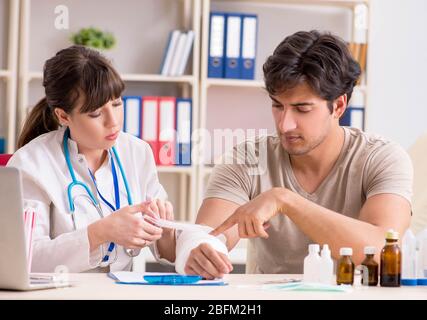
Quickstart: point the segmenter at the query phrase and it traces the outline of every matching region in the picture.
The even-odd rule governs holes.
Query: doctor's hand
[[[163,228],[162,236],[157,242],[157,247],[160,257],[160,258],[164,258],[171,262],[175,262],[175,229]],[[168,201],[164,201],[159,199],[155,199],[143,203],[148,206],[149,210],[148,214],[155,217],[167,220],[174,220],[174,215],[173,208],[172,204]]]
[[[154,199],[144,202],[143,204],[147,206],[148,211],[147,209],[144,213],[149,215],[154,218],[160,218],[166,220],[170,220],[170,221],[174,220],[174,215],[173,208],[172,204],[168,201],[164,201],[160,199]],[[164,228],[163,229],[163,235],[165,236],[169,234],[174,234],[174,229]]]
[[[222,278],[224,274],[231,272],[233,268],[231,263],[226,255],[213,249],[211,245],[206,243],[202,243],[191,251],[186,263],[184,270],[186,274],[195,275],[200,275],[207,279]]]
[[[144,247],[161,238],[162,234],[162,229],[151,224],[143,219],[141,213],[147,211],[147,204],[136,204],[138,205],[127,206],[122,208],[88,226],[88,234],[91,250],[91,251],[100,245],[107,242],[113,242],[126,248],[133,249],[139,249]]]
[[[149,209],[143,213],[147,213],[154,217],[155,217],[167,220],[174,220],[174,215],[172,203],[168,201],[164,201],[160,199],[152,199],[154,200],[150,200],[143,203]]]
[[[257,237],[268,238],[268,234],[265,230],[269,227],[269,220],[278,213],[283,211],[278,202],[276,192],[278,190],[272,189],[259,195],[252,200],[236,209],[234,213],[218,227],[209,234],[216,236],[229,229],[236,224],[238,225],[239,238],[253,238]]]

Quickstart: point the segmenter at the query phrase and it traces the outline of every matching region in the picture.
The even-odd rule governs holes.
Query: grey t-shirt
[[[324,207],[352,218],[358,218],[360,211],[367,198],[377,194],[388,193],[400,195],[411,203],[413,174],[412,163],[407,153],[398,145],[375,135],[365,133],[357,129],[343,127],[345,135],[343,147],[337,160],[331,171],[312,194],[303,190],[294,175],[288,154],[281,145],[280,140],[276,135],[261,137],[243,143],[235,147],[229,155],[223,157],[222,162],[215,167],[209,181],[205,198],[220,198],[242,205],[260,194],[274,187],[282,187],[287,188]],[[286,215],[278,214],[270,220],[271,227],[267,230],[269,239],[258,238],[250,239],[248,244],[247,273],[303,273],[303,260],[307,253],[308,244],[313,243]]]

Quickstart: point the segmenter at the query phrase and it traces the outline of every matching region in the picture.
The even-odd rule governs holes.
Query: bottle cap
[[[309,253],[319,253],[320,249],[320,248],[319,244],[309,244],[308,249],[309,249]]]
[[[376,248],[372,246],[367,246],[365,247],[364,248],[364,254],[368,254],[372,255],[375,254],[376,250]]]
[[[393,230],[394,229],[389,229],[386,233],[385,238],[387,239],[394,240],[398,240],[399,238],[399,234],[398,232]]]
[[[340,255],[345,256],[351,256],[353,252],[352,248],[346,247],[342,247],[344,248],[340,248]]]
[[[331,252],[329,248],[328,244],[324,244],[321,252],[321,256],[330,256],[331,254]]]

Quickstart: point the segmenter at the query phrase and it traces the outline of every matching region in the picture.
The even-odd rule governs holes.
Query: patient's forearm
[[[163,233],[162,238],[157,241],[157,248],[160,255],[160,258],[162,258],[166,259],[171,262],[175,262],[176,257],[176,253],[175,249],[176,247],[175,230],[171,230],[173,231]]]

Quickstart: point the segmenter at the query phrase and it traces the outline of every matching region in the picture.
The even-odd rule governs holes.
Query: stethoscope
[[[68,186],[67,191],[70,213],[72,217],[74,230],[77,230],[75,219],[75,210],[74,201],[72,197],[72,191],[73,187],[80,186],[84,188],[92,203],[96,209],[100,217],[104,217],[101,206],[87,185],[82,182],[77,180],[70,158],[68,144],[68,140],[70,137],[70,132],[68,127],[65,131],[63,139],[63,144],[64,154],[67,166],[72,179],[72,181]],[[120,207],[120,199],[118,178],[116,168],[115,169],[113,154],[116,159],[125,187],[127,195],[128,204],[132,206],[133,202],[129,185],[124,170],[116,149],[114,145],[109,151],[111,158],[112,173],[114,185],[115,200],[116,208],[104,198],[99,191],[94,177],[91,171],[89,169],[89,173],[95,185],[98,194],[104,203],[114,211],[118,210]],[[113,250],[117,250],[114,242],[111,242],[108,247],[107,252],[103,257],[100,266],[103,267],[107,266],[115,261],[110,261],[110,256]],[[124,250],[128,256],[133,257],[137,256],[141,250],[125,249]]]

